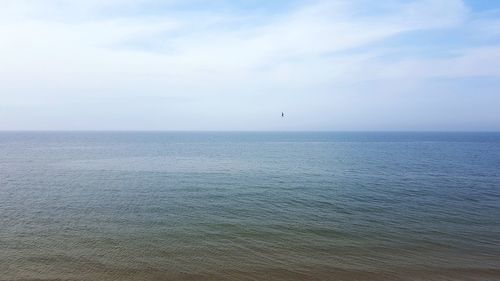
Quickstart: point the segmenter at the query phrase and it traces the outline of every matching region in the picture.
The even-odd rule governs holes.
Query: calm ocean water
[[[0,134],[0,280],[500,280],[500,133],[212,133],[124,132],[120,133],[4,132]]]

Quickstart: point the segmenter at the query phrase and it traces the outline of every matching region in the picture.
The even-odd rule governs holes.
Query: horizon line
[[[74,132],[75,133],[125,133],[129,132],[131,133],[135,132],[140,133],[159,133],[163,132],[168,133],[168,132],[175,133],[500,133],[500,130],[144,130],[140,129],[124,130],[115,129],[99,130],[70,130],[60,129],[52,130],[53,129],[45,130],[31,130],[27,129],[15,130],[4,130],[0,129],[0,133],[27,133],[31,132],[35,133],[39,132],[70,133]]]

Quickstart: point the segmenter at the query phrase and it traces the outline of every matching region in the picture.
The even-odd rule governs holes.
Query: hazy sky
[[[500,1],[476,0],[373,1],[369,0],[337,1],[250,0],[246,1],[133,0],[0,0],[0,130],[500,130]],[[287,118],[280,118],[283,110]]]

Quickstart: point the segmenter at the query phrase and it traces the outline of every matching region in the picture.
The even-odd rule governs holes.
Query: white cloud
[[[444,1],[427,1],[405,5],[388,14],[364,17],[349,17],[350,11],[356,9],[355,5],[323,2],[294,11],[290,14],[267,19],[261,24],[235,28],[230,28],[238,20],[233,18],[228,22],[220,20],[211,25],[219,15],[206,15],[198,21],[188,15],[185,18],[168,14],[162,17],[145,17],[101,19],[74,23],[34,19],[26,19],[5,24],[0,29],[0,37],[3,41],[1,52],[12,54],[11,59],[3,62],[4,68],[26,70],[31,62],[50,60],[53,66],[71,69],[71,65],[86,72],[97,71],[103,67],[107,71],[113,71],[105,67],[118,64],[118,71],[124,71],[124,67],[130,67],[132,72],[145,71],[140,65],[153,71],[166,64],[189,69],[213,70],[267,67],[271,62],[293,60],[307,60],[312,57],[353,48],[405,32],[421,29],[441,27],[456,23],[463,17],[465,7],[458,1],[445,1],[449,5],[437,4]],[[83,6],[88,10],[95,10],[104,6],[116,4],[117,1],[89,1]],[[99,69],[86,69],[89,62],[101,62],[104,56],[108,62],[116,56],[117,62],[99,66]],[[37,1],[37,3],[52,3],[52,10],[57,10],[56,1]],[[61,1],[67,5],[74,6],[82,1]],[[51,14],[46,6],[38,14]],[[20,1],[31,8],[32,1]],[[139,61],[126,66],[135,59]],[[6,1],[14,6],[14,1]],[[244,17],[239,23],[245,21]],[[81,8],[82,4],[76,6]]]

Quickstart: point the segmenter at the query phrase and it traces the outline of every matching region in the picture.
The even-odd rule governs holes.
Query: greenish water
[[[130,132],[126,133],[2,132],[0,139],[0,280],[500,280],[500,133],[200,133]]]

